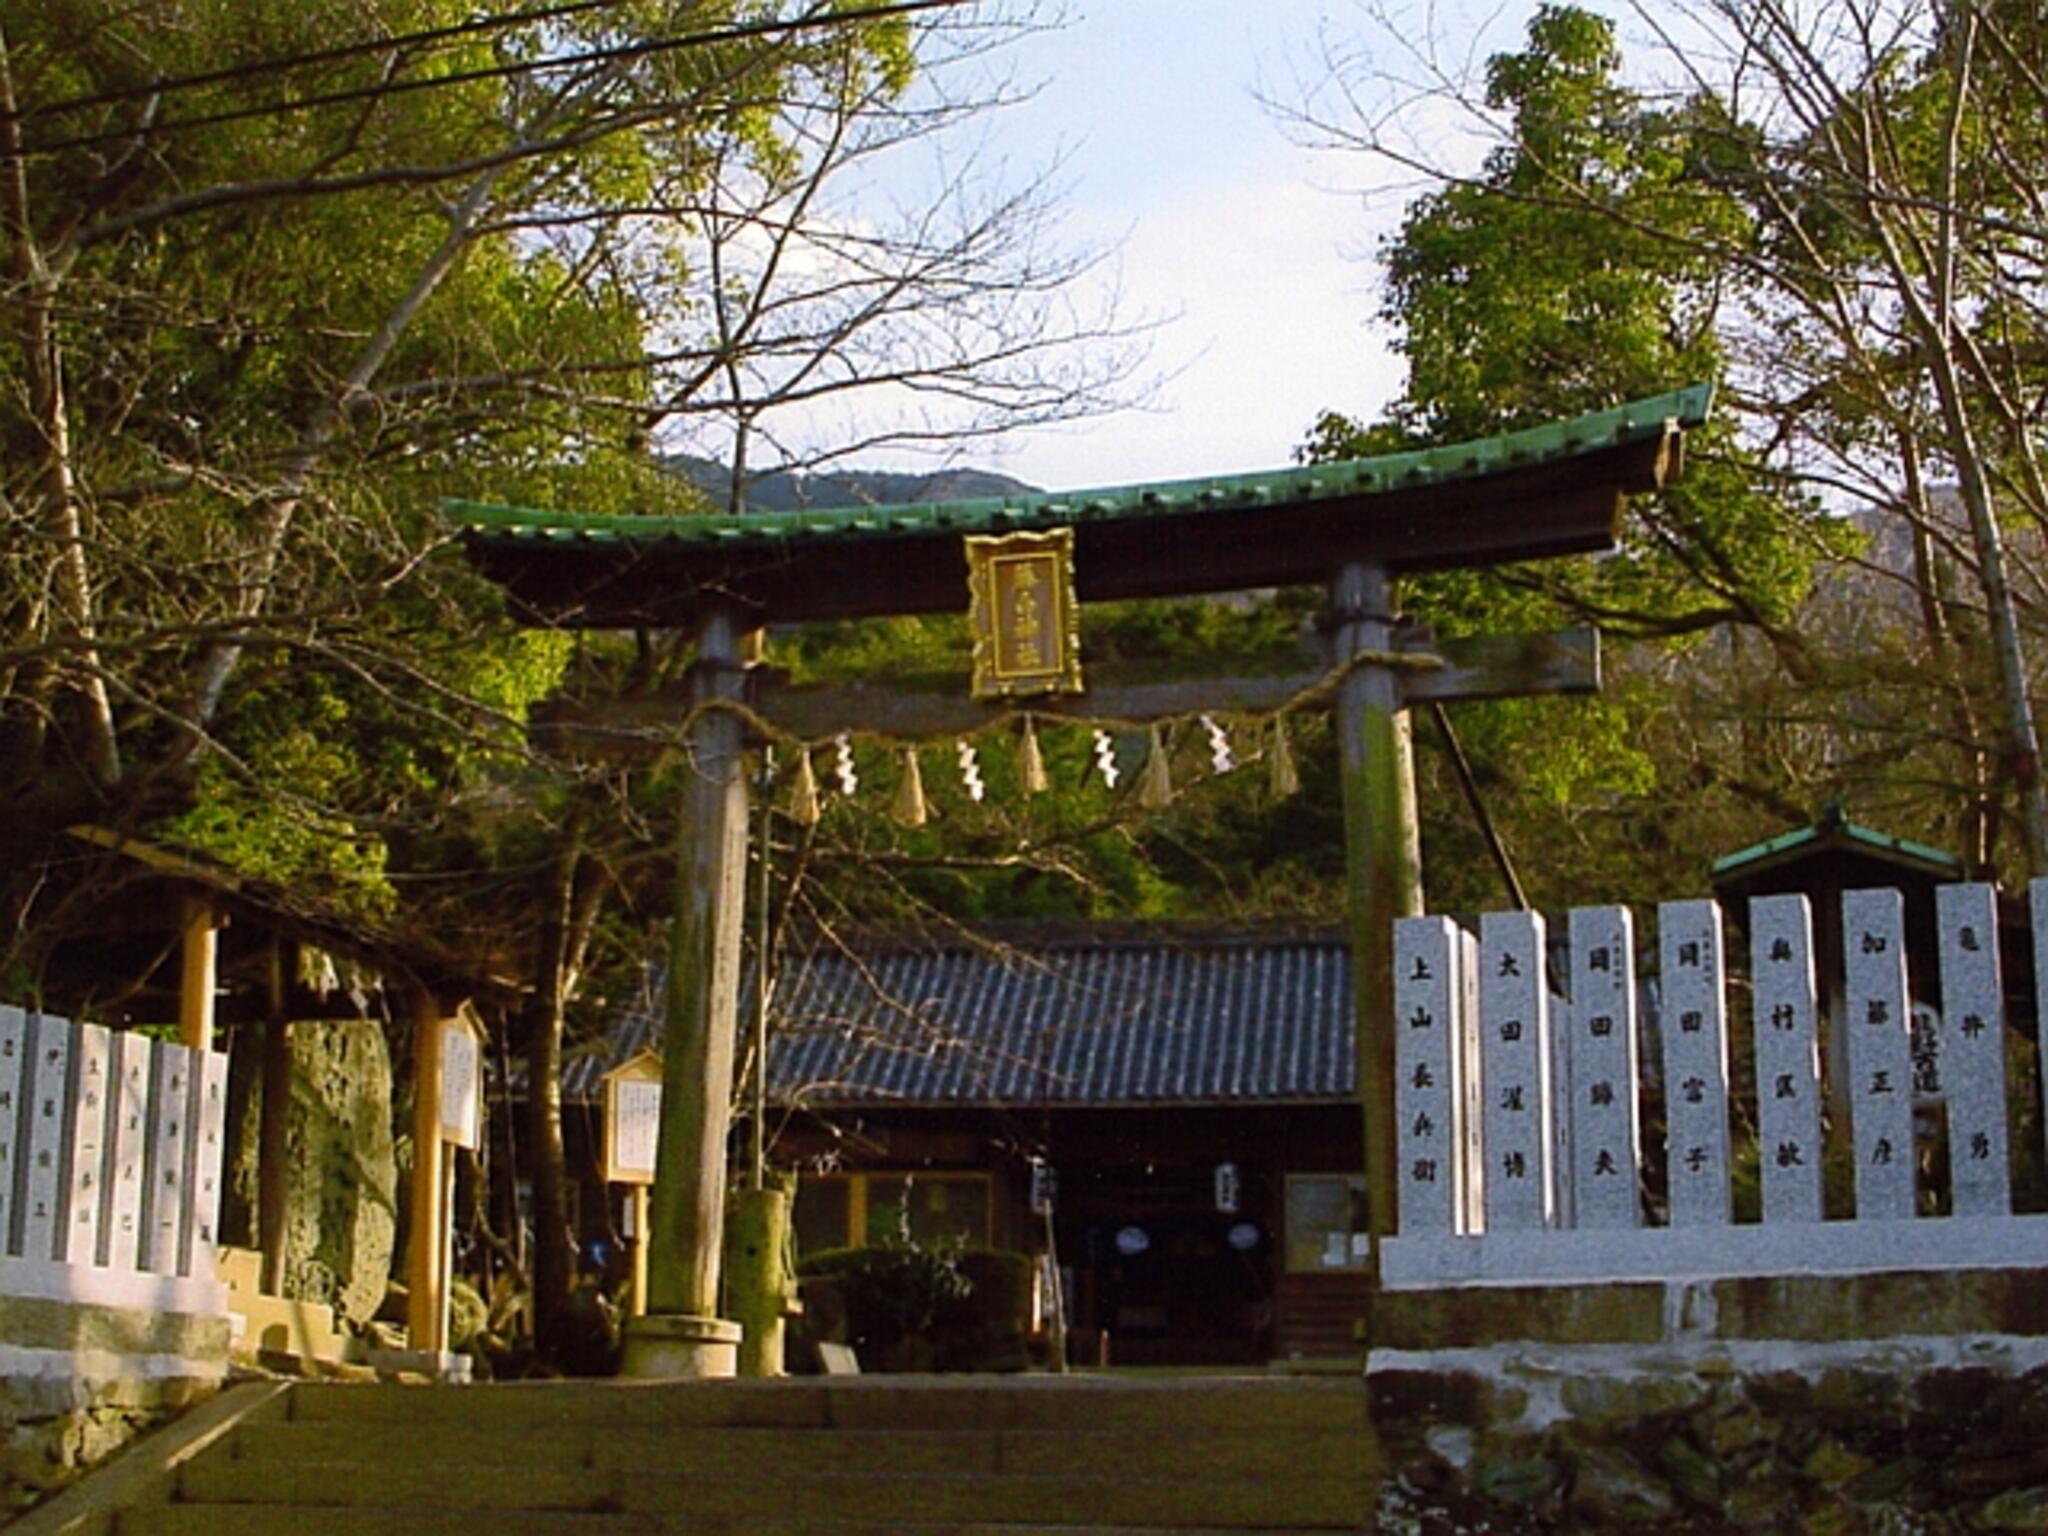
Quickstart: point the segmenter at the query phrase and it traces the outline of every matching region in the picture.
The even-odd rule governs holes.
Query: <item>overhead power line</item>
[[[43,156],[67,150],[290,114],[318,108],[547,71],[626,60],[762,37],[838,28],[862,22],[962,6],[973,0],[893,0],[858,10],[821,10],[799,17],[737,24],[707,32],[648,39],[574,54],[546,56],[422,79],[381,83],[284,102],[98,132],[40,144],[21,146],[18,156]],[[15,157],[0,151],[0,161]]]

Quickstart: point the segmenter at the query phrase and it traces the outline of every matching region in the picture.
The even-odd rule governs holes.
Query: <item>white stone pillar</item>
[[[21,1257],[45,1263],[55,1260],[64,1193],[62,1181],[64,1146],[69,1123],[66,1106],[73,1039],[69,1021],[46,1015],[33,1019],[31,1048],[23,1107],[29,1118],[21,1223]]]
[[[146,1161],[152,1043],[146,1035],[130,1031],[116,1036],[113,1055],[113,1117],[109,1133],[112,1191],[103,1250],[105,1263],[114,1270],[131,1271],[139,1267],[142,1235],[142,1210]]]
[[[12,1240],[17,1209],[14,1200],[16,1172],[25,1156],[25,1071],[29,1048],[29,1019],[20,1009],[0,1004],[0,1257],[16,1253]]]
[[[1953,1213],[1958,1216],[2005,1216],[2011,1214],[2003,1004],[1995,890],[1986,883],[1946,885],[1936,889],[1942,1001],[1941,1035]]]
[[[1462,1153],[1464,1055],[1459,1042],[1467,1022],[1463,1006],[1463,933],[1454,922],[1444,917],[1425,916],[1396,919],[1394,935],[1398,1233],[1403,1237],[1447,1236],[1464,1230],[1461,1193],[1468,1173]]]
[[[1911,1105],[1911,1065],[1902,897],[1895,889],[1867,889],[1843,893],[1845,972],[1843,1031],[1846,1037],[1855,1156],[1857,1216],[1859,1220],[1911,1219],[1915,1213],[1914,1144]]]
[[[58,1261],[73,1266],[90,1266],[98,1262],[102,1199],[105,1192],[111,1044],[108,1030],[95,1024],[74,1025],[75,1074],[67,1113],[65,1170],[66,1194],[62,1229],[58,1239]]]
[[[1568,1045],[1575,1225],[1588,1229],[1628,1229],[1641,1225],[1639,1085],[1632,914],[1622,906],[1572,909],[1569,919],[1572,956],[1572,1002],[1569,1028],[1563,1032]]]
[[[187,1186],[191,1193],[191,1205],[180,1272],[196,1279],[212,1281],[216,1274],[217,1230],[224,1153],[228,1059],[225,1053],[209,1049],[195,1054],[193,1066],[193,1118],[192,1157]]]
[[[181,1044],[159,1043],[155,1049],[150,1090],[149,1143],[143,1211],[144,1242],[141,1269],[163,1275],[179,1275],[190,1207],[187,1182],[191,1136],[190,1113],[190,1051]]]
[[[1551,1112],[1551,1054],[1545,962],[1545,924],[1539,913],[1484,913],[1480,941],[1481,1076],[1485,1230],[1490,1233],[1544,1229],[1554,1218]]]
[[[1673,1227],[1724,1226],[1732,1221],[1728,1118],[1728,1061],[1726,1040],[1722,924],[1718,905],[1710,899],[1660,904],[1660,957],[1663,1002],[1662,1031],[1667,1126],[1670,1223]]]
[[[1754,992],[1753,1025],[1757,1085],[1763,1216],[1767,1223],[1813,1223],[1823,1219],[1818,1012],[1809,902],[1803,894],[1755,897],[1750,901],[1751,971]]]
[[[2048,1019],[2048,877],[2032,879],[2029,884],[2029,919],[2035,970],[2036,1019]],[[2041,1099],[2039,1121],[2042,1136],[2048,1140],[2048,1070],[2038,1074]]]

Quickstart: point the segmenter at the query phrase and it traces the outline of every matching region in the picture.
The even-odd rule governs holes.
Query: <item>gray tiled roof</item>
[[[819,1106],[850,1103],[1092,1105],[1347,1101],[1354,1095],[1349,953],[1340,935],[1301,937],[1159,938],[1010,945],[1003,949],[876,947],[852,955],[823,947],[789,965],[778,979],[770,1051],[772,1096]],[[619,1015],[601,1051],[571,1062],[564,1073],[565,1097],[595,1098],[607,1067],[660,1042],[659,972],[650,975],[644,1000]]]

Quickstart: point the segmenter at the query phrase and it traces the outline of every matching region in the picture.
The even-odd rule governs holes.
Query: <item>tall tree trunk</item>
[[[2030,875],[2048,875],[2048,789],[2041,776],[2038,732],[2015,603],[2006,574],[2006,555],[1986,459],[1959,353],[1965,352],[1968,318],[1959,288],[1958,164],[1969,96],[1977,23],[1973,10],[1962,6],[1949,48],[1952,85],[1932,235],[1921,229],[1913,179],[1900,165],[1869,105],[1864,105],[1849,169],[1862,172],[1866,193],[1863,210],[1903,307],[1903,316],[1920,341],[1943,430],[1942,447],[1956,468],[1959,495],[1968,515],[1979,581],[2004,704],[2006,770],[2018,794]]]
[[[357,355],[350,370],[332,396],[320,405],[282,466],[276,489],[260,504],[232,610],[237,621],[255,620],[267,608],[293,523],[317,472],[351,412],[396,349],[428,300],[464,257],[504,170],[500,166],[477,176],[450,211],[448,232]],[[191,707],[191,728],[181,746],[189,754],[211,721],[243,653],[244,640],[234,633],[212,642],[201,656]]]
[[[52,573],[58,633],[72,649],[69,657],[45,668],[36,692],[47,697],[65,672],[84,707],[82,759],[97,785],[111,789],[122,778],[118,739],[96,643],[91,580],[73,462],[60,339],[54,314],[55,280],[35,237],[30,213],[26,155],[22,145],[11,64],[4,32],[0,32],[0,152],[7,168],[0,176],[0,217],[4,217],[10,253],[9,266],[20,317],[18,335],[28,416],[38,447],[34,518],[55,558]],[[37,708],[31,729],[43,731],[43,711]]]
[[[1950,694],[1950,717],[1964,762],[1968,793],[1961,815],[1962,844],[1973,878],[1988,877],[1996,818],[1990,767],[1971,690],[1967,654],[1948,619],[1949,595],[1933,537],[1933,508],[1925,483],[1919,444],[1910,433],[1901,433],[1901,460],[1911,523],[1915,585],[1923,631],[1936,672]]]
[[[1957,151],[1969,92],[1977,23],[1974,11],[1964,6],[1953,65],[1954,95],[1944,150],[1944,184],[1938,228],[1932,313],[1925,323],[1934,332],[1931,365],[1959,476],[1960,490],[1969,516],[2006,708],[2009,768],[2020,799],[2030,875],[2048,875],[2048,790],[2042,781],[2037,728],[2015,604],[2006,577],[2004,544],[1994,507],[1991,486],[1957,359],[1959,337],[1966,327],[1957,292]]]
[[[528,1083],[525,1105],[527,1172],[533,1188],[534,1242],[527,1259],[533,1285],[535,1342],[543,1357],[561,1363],[573,1342],[565,1332],[576,1274],[576,1236],[570,1224],[568,1192],[569,1171],[562,1132],[561,1073],[566,1012],[578,989],[611,876],[607,866],[586,854],[587,809],[578,804],[566,816],[544,900],[533,999],[526,1011],[522,1033]]]
[[[583,857],[580,823],[573,819],[566,825],[546,895],[535,988],[525,1013],[524,1043],[527,1077],[525,1104],[528,1175],[532,1183],[534,1232],[530,1256],[535,1344],[543,1359],[559,1362],[567,1346],[566,1327],[576,1268],[575,1236],[570,1227],[567,1196],[568,1173],[561,1121],[561,1064],[568,987],[570,938],[578,870]]]

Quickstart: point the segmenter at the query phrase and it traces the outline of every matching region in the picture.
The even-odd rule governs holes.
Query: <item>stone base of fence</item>
[[[205,1312],[96,1304],[17,1293],[0,1295],[0,1424],[7,1430],[0,1462],[0,1524],[15,1510],[72,1481],[140,1433],[218,1390],[226,1375],[231,1322],[222,1305]]]
[[[1641,1280],[1563,1287],[1552,1284],[1496,1285],[1383,1293],[1374,1309],[1374,1368],[1403,1356],[1477,1350],[1636,1350],[1658,1355],[1774,1358],[1788,1345],[1841,1346],[1844,1357],[1891,1351],[1912,1339],[1940,1339],[1944,1359],[2016,1353],[2048,1362],[2048,1268],[2036,1250],[2035,1267],[1897,1270],[1855,1275],[1765,1275],[1682,1280]]]
[[[191,1317],[225,1319],[228,1311],[228,1287],[211,1277],[181,1276],[60,1264],[33,1260],[0,1258],[0,1306],[16,1298],[147,1313],[157,1312]]]
[[[1787,1223],[1598,1231],[1556,1229],[1475,1236],[1440,1235],[1389,1239],[1383,1247],[1383,1281],[1389,1290],[1654,1280],[1689,1280],[1778,1275],[1846,1276],[1889,1271],[2020,1268],[2048,1265],[2048,1215],[1956,1217],[1868,1222]]]

